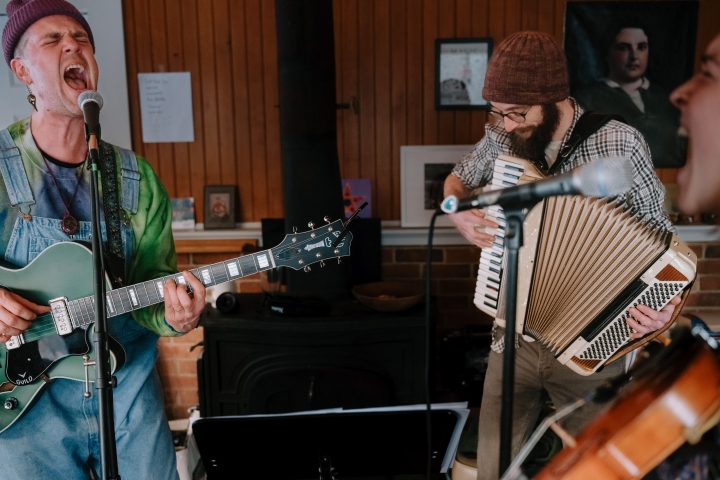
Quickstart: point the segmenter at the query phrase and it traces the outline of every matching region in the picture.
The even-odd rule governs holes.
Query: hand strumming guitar
[[[200,315],[204,308],[206,303],[205,296],[205,287],[196,277],[187,271],[183,271],[182,274],[188,284],[192,287],[193,293],[188,295],[185,285],[181,284],[175,284],[174,280],[169,280],[165,283],[164,288],[165,318],[168,324],[176,331],[182,333],[188,332],[197,327]]]
[[[0,343],[4,344],[12,337],[20,334],[29,328],[30,322],[36,318],[38,314],[45,313],[50,311],[50,307],[36,304],[13,293],[3,288],[0,288]]]

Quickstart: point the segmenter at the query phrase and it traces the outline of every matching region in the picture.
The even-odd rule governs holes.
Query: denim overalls
[[[87,479],[92,468],[95,478],[102,478],[100,464],[100,446],[96,394],[89,399],[84,398],[84,383],[60,378],[52,381],[19,420],[0,435],[0,479]],[[157,357],[157,335],[138,325],[128,313],[108,320],[108,332],[124,347],[127,357],[125,365],[115,373],[118,383],[113,395],[119,473],[123,479],[178,479],[173,445],[164,412],[163,391],[154,365]],[[17,215],[9,242],[4,254],[5,260],[19,266],[25,266],[47,247],[58,242],[76,240],[90,241],[91,223],[81,221],[78,233],[69,238],[62,230],[60,219],[22,215],[31,212],[35,201],[19,151],[6,129],[0,132],[0,169],[9,198]],[[132,213],[138,212],[139,174],[134,152],[115,147],[121,158],[122,174],[122,208]],[[125,278],[129,278],[127,270],[132,257],[133,233],[130,222],[121,222],[121,234],[126,263]],[[102,221],[101,234],[106,241],[106,227]]]

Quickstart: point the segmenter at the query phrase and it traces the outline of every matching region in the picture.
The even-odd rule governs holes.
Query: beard
[[[542,107],[542,120],[538,125],[524,129],[520,127],[509,133],[510,143],[511,150],[519,157],[536,163],[545,164],[545,151],[552,139],[553,134],[557,128],[560,122],[560,111],[556,104],[544,104]],[[518,133],[518,129],[522,132],[527,131],[531,132],[529,136],[523,137]]]

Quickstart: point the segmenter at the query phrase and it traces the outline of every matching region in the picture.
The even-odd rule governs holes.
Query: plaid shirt
[[[620,202],[625,204],[635,216],[651,226],[675,232],[663,209],[665,188],[655,174],[649,147],[642,135],[635,129],[621,122],[611,120],[595,133],[586,139],[561,166],[558,173],[563,173],[579,166],[604,157],[625,157],[633,164],[634,183],[630,191],[615,198]],[[461,179],[469,191],[488,184],[492,181],[495,160],[500,153],[518,156],[511,151],[509,134],[504,129],[503,122],[486,125],[486,134],[471,152],[465,155],[454,168],[452,174]],[[563,139],[560,152],[570,137],[575,126],[584,110],[570,97],[570,101],[574,108],[574,117],[570,128]],[[501,353],[504,348],[504,335],[490,345],[494,351]],[[562,161],[559,157],[556,161]]]
[[[559,173],[563,173],[579,166],[604,157],[626,157],[633,164],[634,182],[630,191],[615,198],[621,203],[625,203],[635,216],[653,226],[675,232],[663,209],[665,190],[655,173],[648,144],[636,129],[618,121],[612,120],[584,141],[561,166]],[[465,155],[451,172],[461,180],[470,191],[491,182],[495,160],[499,154],[518,155],[511,151],[509,135],[501,123],[486,125],[486,134],[478,143],[474,150]],[[570,97],[575,112],[572,124],[562,141],[561,151],[584,110]]]

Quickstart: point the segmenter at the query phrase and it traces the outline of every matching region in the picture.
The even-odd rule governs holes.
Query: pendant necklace
[[[70,202],[65,202],[54,175],[51,170],[47,160],[43,154],[43,159],[49,174],[64,206],[65,210],[61,223],[61,230],[69,236],[75,235],[79,230],[79,222],[70,214],[69,207],[73,202],[78,190],[82,175],[82,168],[77,177],[77,183],[74,191],[69,201]]]

